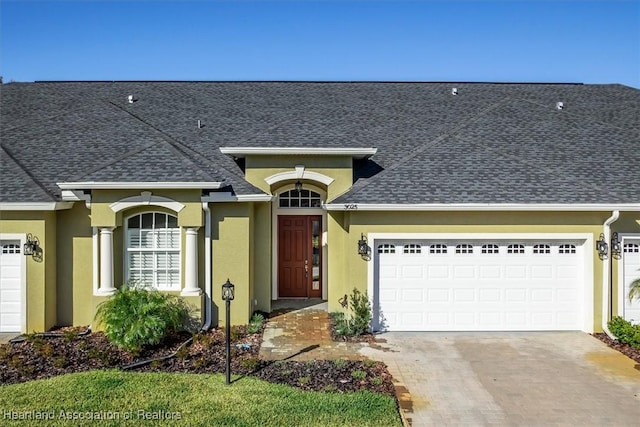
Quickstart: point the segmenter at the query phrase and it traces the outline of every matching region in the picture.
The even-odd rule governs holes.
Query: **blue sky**
[[[640,1],[508,1],[365,1],[216,1],[212,0],[174,1],[84,1],[0,0],[0,73],[4,81],[65,80],[378,80],[409,81],[500,81],[621,83],[640,88]]]

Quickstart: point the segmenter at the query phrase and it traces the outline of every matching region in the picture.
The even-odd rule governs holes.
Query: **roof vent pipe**
[[[128,95],[127,99],[130,104],[134,103],[137,99],[132,95]]]
[[[559,110],[563,110],[564,108],[564,103],[562,102],[557,102],[556,105],[556,109]]]
[[[456,95],[458,95],[458,89],[454,87],[454,88],[451,89],[451,94],[455,96]]]
[[[200,129],[203,127],[202,124],[201,120],[197,120],[197,128]]]

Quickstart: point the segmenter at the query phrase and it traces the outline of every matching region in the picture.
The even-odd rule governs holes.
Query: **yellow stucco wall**
[[[90,224],[90,211],[83,202],[77,202],[70,210],[57,211],[57,294],[57,325],[90,325],[92,321],[92,313],[87,308],[87,302],[91,300],[93,292],[93,261],[92,228]]]
[[[255,303],[253,309],[266,312],[270,312],[272,295],[271,287],[272,271],[272,257],[277,255],[272,254],[271,233],[272,233],[271,214],[271,203],[254,203],[253,249],[253,266],[254,270],[253,281],[253,299]]]
[[[295,171],[295,165],[304,165],[306,171],[317,172],[335,179],[327,188],[327,201],[334,199],[346,191],[351,187],[353,181],[352,160],[351,156],[291,156],[283,155],[281,156],[247,156],[245,163],[245,176],[246,180],[267,193],[271,193],[272,189],[265,181],[267,177],[283,172]],[[279,182],[276,186],[281,186],[289,182]],[[315,184],[322,186],[319,182]],[[291,183],[296,181],[291,179]]]
[[[221,325],[224,324],[225,314],[225,305],[221,298],[221,288],[228,278],[235,286],[235,299],[231,304],[231,324],[247,324],[252,311],[251,296],[251,271],[250,254],[252,242],[251,230],[252,212],[252,206],[248,203],[217,203],[210,205],[212,218],[212,254],[213,260],[212,271],[212,298],[214,305],[212,314],[214,325],[219,318]]]
[[[137,190],[95,190],[92,192],[91,215],[91,226],[118,227],[122,225],[122,215],[129,215],[129,210],[123,211],[116,213],[110,208],[111,204],[129,197],[140,196],[141,191]],[[178,221],[178,225],[182,227],[191,226],[197,226],[199,227],[203,225],[203,215],[200,190],[159,190],[151,192],[153,196],[159,196],[174,200],[184,205],[184,208],[177,213]],[[156,209],[157,206],[150,205],[146,209]]]
[[[595,212],[420,212],[339,212],[331,211],[329,215],[329,292],[328,297],[329,311],[340,311],[338,299],[351,292],[354,287],[366,292],[368,284],[368,263],[374,261],[364,261],[357,253],[357,243],[361,234],[378,233],[571,233],[587,233],[592,235],[595,242],[602,231],[602,224],[611,213]],[[593,257],[594,296],[594,330],[601,330],[602,298],[602,262],[594,251],[591,256]]]

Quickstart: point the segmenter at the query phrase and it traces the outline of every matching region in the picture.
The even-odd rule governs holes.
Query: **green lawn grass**
[[[109,426],[132,425],[231,426],[401,426],[394,398],[367,392],[339,394],[303,391],[287,386],[270,383],[249,377],[237,378],[229,387],[225,384],[224,375],[217,374],[135,373],[112,370],[80,373],[0,387],[0,425],[41,426],[72,426],[93,425]],[[31,417],[31,420],[10,421],[12,418]],[[89,419],[93,416],[103,418],[99,422]],[[53,417],[43,421],[35,417]]]

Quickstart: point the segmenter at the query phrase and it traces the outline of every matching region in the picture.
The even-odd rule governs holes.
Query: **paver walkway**
[[[316,359],[321,360],[342,359],[361,360],[367,358],[359,354],[359,350],[367,344],[339,342],[334,342],[331,337],[330,320],[327,310],[327,302],[287,312],[270,318],[265,328],[259,356],[266,360],[282,360],[286,359],[302,361]]]

